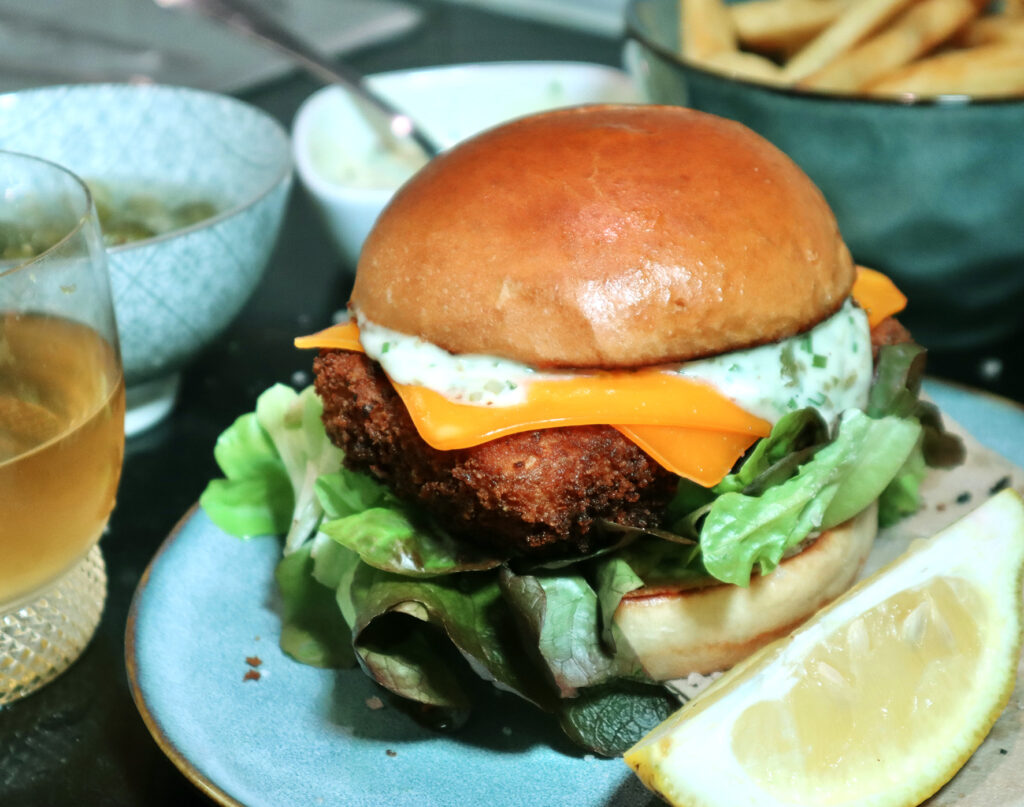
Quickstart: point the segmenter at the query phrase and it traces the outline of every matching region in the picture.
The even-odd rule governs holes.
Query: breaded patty
[[[401,498],[418,503],[455,534],[480,543],[509,549],[516,554],[553,556],[594,549],[599,539],[592,527],[594,520],[603,519],[638,527],[657,527],[679,480],[612,427],[603,425],[537,430],[511,435],[470,448],[450,451],[435,450],[421,439],[403,404],[378,364],[362,354],[338,350],[322,350],[315,362],[316,389],[324,405],[324,423],[330,439],[345,451],[345,466],[369,474],[388,485]],[[911,336],[895,318],[887,318],[871,331],[874,354],[883,346],[907,341]]]
[[[453,533],[477,542],[511,549],[516,554],[558,555],[594,549],[597,536],[592,523],[598,518],[632,526],[655,527],[679,480],[609,425],[537,430],[503,437],[472,448],[447,451],[433,449],[420,438],[408,413],[380,367],[362,354],[323,349],[314,364],[317,391],[324,404],[324,423],[330,439],[345,451],[345,465],[354,470],[367,472],[387,485],[401,498],[419,503]]]

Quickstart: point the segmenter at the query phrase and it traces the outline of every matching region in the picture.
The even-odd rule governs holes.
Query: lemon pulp
[[[898,561],[852,590],[789,637],[767,647],[722,677],[705,695],[673,716],[626,753],[626,760],[646,784],[676,805],[915,805],[929,796],[953,775],[981,742],[1007,701],[1014,683],[1020,647],[1021,603],[1020,580],[1024,557],[1024,504],[1016,493],[1007,490],[927,542],[920,542]]]

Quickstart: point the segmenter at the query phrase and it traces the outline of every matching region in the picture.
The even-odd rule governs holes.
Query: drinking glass
[[[82,652],[98,625],[106,595],[106,573],[98,542],[113,507],[124,453],[124,384],[104,248],[91,195],[82,181],[58,165],[24,155],[0,151],[0,706],[27,695],[63,672]]]

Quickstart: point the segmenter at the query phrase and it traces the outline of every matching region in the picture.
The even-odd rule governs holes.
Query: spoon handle
[[[193,10],[276,49],[319,79],[329,84],[339,84],[353,93],[368,113],[368,120],[388,144],[395,145],[412,140],[430,157],[439,153],[439,148],[410,117],[371,90],[361,74],[334,61],[294,34],[257,6],[244,0],[154,0],[160,7]]]

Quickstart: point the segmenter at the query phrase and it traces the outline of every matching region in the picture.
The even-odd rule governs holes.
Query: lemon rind
[[[735,703],[746,704],[783,695],[796,683],[795,666],[818,642],[869,609],[906,589],[916,588],[937,577],[962,578],[985,590],[995,616],[985,635],[984,669],[980,668],[978,679],[990,683],[985,688],[959,694],[973,701],[963,710],[966,720],[953,737],[925,738],[929,744],[927,772],[908,771],[917,783],[860,796],[848,802],[828,801],[831,805],[855,804],[859,807],[893,807],[917,804],[939,790],[977,749],[1012,695],[1021,645],[1022,570],[1024,566],[1024,503],[1016,492],[1007,489],[927,541],[917,541],[902,557],[854,588],[784,640],[759,651],[630,750],[625,757],[642,781],[673,804],[700,807],[756,805],[760,807],[792,807],[793,802],[782,801],[761,789],[731,752],[731,720],[721,718],[736,714]],[[744,671],[763,662],[767,654],[777,654],[767,672],[742,680]],[[991,558],[1000,558],[994,570]]]

